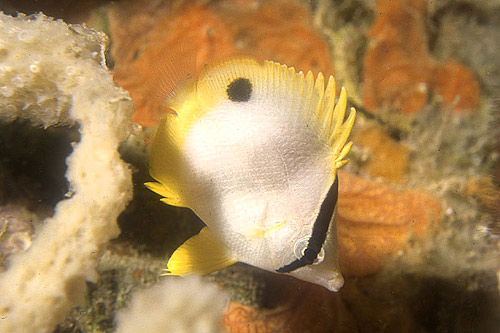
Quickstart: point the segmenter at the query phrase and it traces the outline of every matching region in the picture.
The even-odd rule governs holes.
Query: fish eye
[[[234,102],[245,102],[250,100],[253,88],[251,83],[249,79],[240,77],[232,81],[227,87],[226,93],[229,99]]]
[[[304,255],[304,254],[308,244],[309,240],[311,237],[306,236],[301,238],[295,243],[294,250],[294,254],[298,260],[299,259]],[[322,247],[321,250],[318,254],[317,258],[314,261],[312,265],[317,265],[321,263],[324,259],[325,255],[325,251]]]

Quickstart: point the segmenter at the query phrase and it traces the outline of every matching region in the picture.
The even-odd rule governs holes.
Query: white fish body
[[[274,272],[280,271],[323,286],[335,292],[344,284],[338,265],[336,235],[333,210],[336,203],[335,181],[337,168],[346,163],[343,159],[351,147],[345,144],[354,121],[355,113],[354,109],[343,124],[346,100],[344,89],[334,110],[335,84],[331,77],[325,90],[322,74],[314,81],[312,74],[296,73],[294,69],[270,61],[261,65],[251,59],[233,59],[207,67],[198,79],[170,102],[177,115],[167,115],[160,125],[152,149],[150,167],[151,175],[159,182],[146,184],[153,190],[166,197],[164,202],[192,209],[207,225],[200,234],[189,240],[175,252],[167,265],[170,274],[208,273],[239,261]],[[316,264],[306,264],[288,271],[286,267],[303,256],[321,209],[331,211],[326,220],[328,230],[317,250]],[[322,206],[329,192],[335,199],[330,208]]]

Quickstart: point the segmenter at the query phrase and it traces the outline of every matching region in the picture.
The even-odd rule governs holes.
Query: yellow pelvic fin
[[[192,274],[199,274],[203,275],[220,270],[239,261],[229,256],[229,249],[218,240],[206,226],[200,233],[192,237],[182,244],[173,254],[167,263],[167,267],[162,275],[175,275],[184,276]]]
[[[272,232],[279,229],[286,224],[289,220],[285,220],[285,221],[279,223],[273,226],[266,228],[262,226],[258,226],[253,229],[249,235],[252,238],[264,237],[269,235]]]
[[[167,204],[172,206],[183,207],[187,206],[182,200],[180,196],[177,192],[165,185],[160,183],[154,182],[148,182],[144,185],[152,191],[164,197],[160,200]]]

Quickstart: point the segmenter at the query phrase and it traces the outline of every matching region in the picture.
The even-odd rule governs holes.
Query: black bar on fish
[[[312,234],[308,242],[308,244],[302,256],[294,261],[278,269],[277,272],[282,273],[289,273],[301,267],[314,263],[321,249],[326,238],[327,233],[338,199],[338,177],[336,177],[334,182],[328,192],[321,206],[320,211],[313,226]]]

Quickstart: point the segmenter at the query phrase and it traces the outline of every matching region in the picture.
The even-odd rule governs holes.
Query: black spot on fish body
[[[249,79],[240,77],[232,81],[227,87],[226,93],[229,99],[234,102],[246,102],[250,100],[253,88],[253,87]]]

